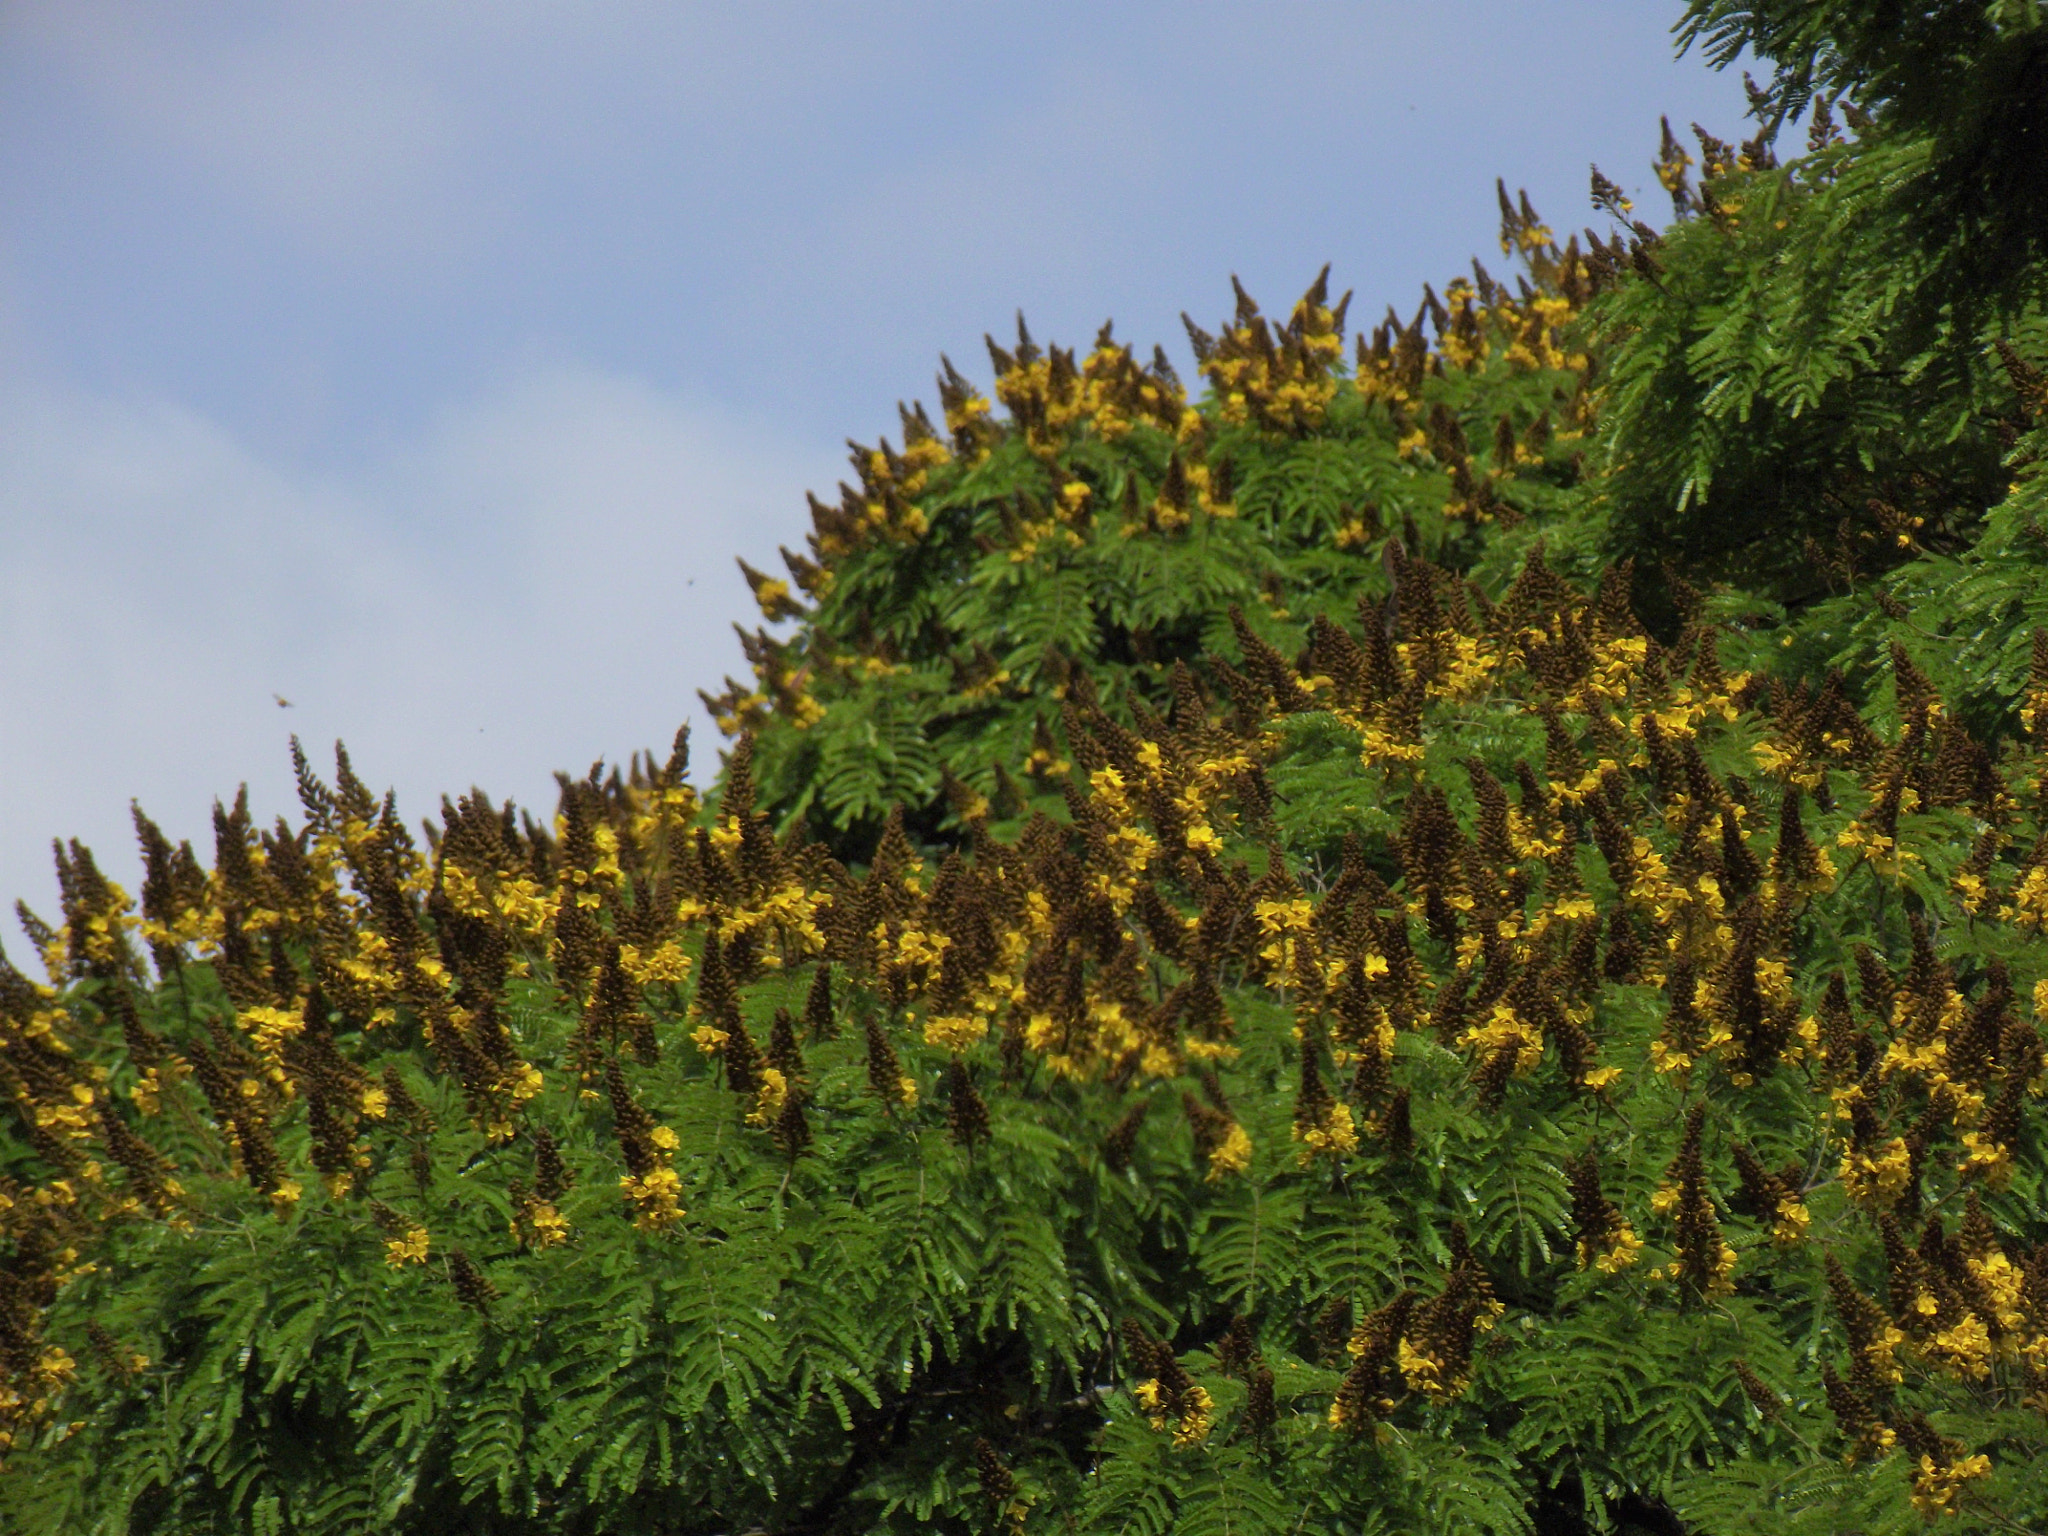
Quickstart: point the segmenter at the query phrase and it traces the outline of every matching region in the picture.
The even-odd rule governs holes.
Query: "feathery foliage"
[[[1777,66],[1751,144],[1660,151],[1678,221],[1660,234],[1594,178],[1612,229],[1559,243],[1524,202],[1501,197],[1514,291],[1480,268],[1344,351],[1345,304],[1319,280],[1279,327],[1244,296],[1219,335],[1193,329],[1204,395],[1101,335],[1089,354],[991,344],[996,409],[948,364],[939,425],[911,408],[780,579],[746,572],[770,626],[746,637],[755,677],[712,702],[735,740],[708,802],[687,784],[685,747],[562,783],[551,827],[472,793],[414,834],[339,752],[331,785],[297,757],[303,818],[259,830],[242,802],[217,808],[211,867],[136,811],[146,879],[132,901],[77,843],[58,847],[59,919],[20,913],[50,980],[0,970],[0,1527],[71,1532],[1366,1532],[2043,1530],[2048,1442],[2048,603],[2039,520],[2048,344],[2014,166],[1984,162],[1948,226],[1908,216],[1972,126],[2014,122],[2041,32],[2026,5],[1934,7],[1887,31],[1853,5],[1696,3],[1686,25],[1718,58],[1745,43]],[[1770,134],[1819,93],[1849,104],[1852,142],[1818,112],[1809,153],[1777,165]],[[1977,91],[1969,122],[1932,108]]]

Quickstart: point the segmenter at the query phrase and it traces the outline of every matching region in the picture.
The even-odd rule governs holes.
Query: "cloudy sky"
[[[133,890],[131,797],[178,837],[206,838],[211,802],[246,781],[260,818],[291,810],[288,735],[323,757],[337,737],[415,821],[470,784],[551,809],[553,772],[663,744],[693,718],[701,770],[716,750],[694,692],[742,665],[729,624],[751,614],[732,556],[765,565],[807,529],[803,492],[838,480],[845,440],[895,433],[895,401],[926,396],[939,352],[985,377],[982,337],[1023,308],[1038,336],[1083,343],[1103,320],[1187,363],[1178,312],[1212,325],[1228,311],[1230,274],[1281,313],[1325,260],[1367,320],[1496,248],[1493,178],[1524,187],[1560,229],[1586,223],[1587,164],[1643,187],[1660,112],[1734,138],[1743,129],[1741,81],[1673,57],[1671,0],[977,3],[642,4],[11,0],[0,8],[0,905],[19,895],[54,916],[48,839],[78,836]]]

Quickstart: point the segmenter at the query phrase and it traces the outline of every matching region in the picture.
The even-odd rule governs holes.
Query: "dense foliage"
[[[735,741],[709,801],[687,785],[683,750],[564,781],[551,828],[474,795],[443,804],[422,845],[340,756],[331,786],[298,759],[303,819],[258,830],[242,805],[217,808],[211,869],[136,813],[147,876],[132,902],[76,843],[58,848],[61,921],[21,914],[51,984],[0,966],[0,1525],[32,1532],[1779,1531],[2048,1529],[2048,1112],[2048,557],[2037,123],[2045,29],[2027,5],[1870,6],[1697,0],[1685,26],[1723,61],[1744,44],[1775,65],[1751,143],[1661,146],[1674,223],[1654,231],[1596,174],[1607,229],[1562,242],[1502,192],[1512,285],[1476,269],[1355,342],[1321,279],[1279,326],[1246,298],[1216,336],[1191,326],[1204,394],[1102,335],[1088,354],[991,343],[994,404],[948,363],[938,423],[906,409],[902,446],[866,449],[785,582],[748,571],[767,622],[716,709]],[[1778,164],[1771,135],[1811,107],[1808,152]]]
[[[1300,637],[1315,618],[1349,615],[1362,592],[1391,592],[1379,556],[1394,537],[1462,568],[1487,557],[1493,530],[1556,514],[1584,473],[1588,357],[1568,335],[1573,317],[1614,267],[1613,254],[1559,246],[1529,206],[1502,191],[1502,245],[1526,270],[1512,289],[1482,266],[1357,340],[1355,370],[1343,367],[1346,296],[1332,306],[1324,274],[1278,327],[1243,292],[1219,336],[1188,327],[1210,395],[1192,402],[1161,352],[1145,366],[1104,327],[1087,356],[1035,345],[1020,319],[1015,351],[989,341],[1005,422],[949,363],[941,380],[944,432],[918,411],[903,411],[904,447],[857,447],[840,505],[813,504],[811,556],[784,554],[806,609],[786,582],[747,570],[768,620],[802,618],[794,635],[742,634],[756,676],[706,701],[726,729],[757,728],[763,802],[843,849],[865,850],[890,808],[905,805],[917,830],[934,834],[964,792],[1014,816],[1031,795],[1016,775],[1058,763],[1059,701],[1081,675],[1119,712],[1134,701],[1164,708],[1174,667],[1231,647],[1230,608],[1240,604]],[[1512,575],[1512,554],[1495,555],[1495,575]]]

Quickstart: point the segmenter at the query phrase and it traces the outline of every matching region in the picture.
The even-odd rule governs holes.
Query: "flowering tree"
[[[747,571],[769,626],[747,637],[755,674],[713,702],[733,740],[714,795],[699,799],[683,748],[563,782],[551,827],[475,795],[443,804],[421,843],[339,754],[331,784],[298,759],[303,819],[264,830],[221,806],[210,868],[136,813],[147,877],[133,900],[75,843],[59,849],[60,917],[21,916],[51,980],[0,969],[1,1510],[20,1529],[77,1531],[1363,1531],[2040,1529],[2048,1519],[2048,1205],[2042,1201],[2048,905],[2048,638],[2042,626],[2040,229],[1946,183],[1978,235],[2008,230],[2002,264],[1969,260],[1899,200],[1966,128],[1924,110],[1930,57],[1996,122],[2048,37],[2023,7],[1937,9],[1887,44],[1835,6],[1702,4],[1688,23],[1717,50],[1745,41],[1779,64],[1751,144],[1661,148],[1677,222],[1653,231],[1596,175],[1609,229],[1562,241],[1502,193],[1512,290],[1481,267],[1345,348],[1347,305],[1318,281],[1278,327],[1244,295],[1218,335],[1192,328],[1204,393],[1120,346],[992,348],[992,400],[947,365],[940,423],[913,409],[778,578]],[[1815,112],[1808,155],[1778,165],[1768,131],[1818,90],[1850,99]],[[1908,270],[1927,311],[1870,298]]]

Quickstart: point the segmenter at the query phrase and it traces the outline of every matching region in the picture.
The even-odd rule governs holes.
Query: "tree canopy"
[[[76,842],[58,846],[59,914],[19,913],[49,981],[0,965],[0,1524],[31,1532],[1117,1532],[2038,1531],[2048,1526],[2048,1111],[2048,559],[2041,193],[2048,34],[2031,4],[1693,3],[1678,30],[1718,64],[1762,59],[1749,142],[1664,130],[1656,164],[1673,216],[1655,228],[1596,170],[1596,227],[1563,238],[1502,187],[1502,253],[1360,331],[1321,277],[1278,323],[1242,292],[1216,332],[1189,322],[1200,384],[1101,333],[1088,349],[991,340],[987,390],[946,361],[936,414],[907,406],[778,577],[743,567],[764,615],[714,710],[732,742],[710,792],[690,787],[686,744],[562,781],[550,825],[472,791],[415,831],[338,750],[331,776],[297,754],[302,818],[257,828],[243,800],[216,806],[211,866],[136,811],[146,878],[132,900]]]

